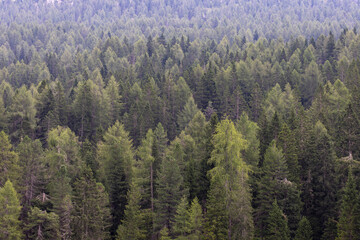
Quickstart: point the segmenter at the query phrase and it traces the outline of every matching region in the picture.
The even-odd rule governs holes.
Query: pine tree
[[[3,187],[0,190],[0,239],[7,239],[18,240],[22,239],[22,233],[20,225],[21,224],[19,220],[21,209],[20,203],[18,199],[17,194],[10,180],[7,180]]]
[[[122,222],[117,231],[117,240],[137,240],[146,239],[147,234],[144,228],[144,212],[140,209],[141,195],[141,190],[136,183],[132,183],[130,189],[128,193],[128,203],[124,212],[124,218]]]
[[[272,209],[270,210],[268,218],[267,217],[268,226],[265,237],[265,239],[274,240],[290,240],[290,232],[288,228],[286,216],[283,213],[279,207],[276,200],[275,200],[272,205]]]
[[[49,239],[60,240],[59,219],[58,215],[52,212],[49,213],[36,207],[34,207],[30,210],[28,218],[28,222],[25,227],[26,234],[29,239],[37,239],[42,240]]]
[[[295,240],[312,240],[312,231],[310,222],[308,221],[306,217],[302,217],[301,221],[299,223],[298,229],[297,229],[295,237]]]
[[[337,226],[338,231],[338,235],[337,240],[354,239],[358,239],[360,235],[360,218],[359,197],[359,193],[356,188],[356,184],[352,173],[352,169],[350,167],[347,181],[342,198],[341,205],[340,213],[340,217]]]

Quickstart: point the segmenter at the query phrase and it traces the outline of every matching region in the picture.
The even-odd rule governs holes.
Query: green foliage
[[[134,182],[130,187],[128,194],[128,203],[124,212],[124,218],[122,222],[117,231],[117,240],[128,240],[135,239],[133,240],[145,239],[146,235],[146,231],[144,229],[144,212],[140,208],[141,196],[141,192],[139,188]]]
[[[47,211],[35,207],[30,210],[30,212],[28,218],[28,223],[25,227],[26,232],[28,237],[31,239],[49,239],[60,240],[61,238],[59,228],[59,216],[52,212],[48,213]]]
[[[16,184],[19,177],[18,173],[19,169],[18,160],[18,154],[16,153],[12,150],[12,146],[7,135],[2,130],[0,133],[0,186],[4,186],[5,183],[8,179],[12,181]]]
[[[130,188],[131,179],[133,174],[133,169],[134,155],[131,141],[128,132],[125,131],[124,126],[117,121],[113,126],[108,129],[104,136],[104,141],[99,143],[98,148],[98,157],[100,165],[100,171],[99,175],[103,182],[109,194],[112,218],[114,222],[110,231],[114,234],[123,217],[124,211],[127,204],[127,194]]]
[[[272,209],[270,210],[268,218],[267,217],[268,227],[266,233],[265,238],[271,240],[271,239],[276,240],[289,240],[290,238],[290,233],[287,224],[287,220],[283,213],[279,207],[276,200],[275,200],[273,204],[272,205]]]
[[[295,237],[295,240],[312,240],[312,231],[310,223],[307,219],[306,217],[302,217],[301,221],[299,223],[298,229],[297,229]]]
[[[21,223],[19,219],[20,215],[21,207],[15,190],[11,181],[7,180],[3,187],[0,190],[0,238],[5,239],[11,239],[18,240],[22,239],[23,234],[22,233],[20,225]]]
[[[72,222],[73,234],[75,238],[82,239],[106,239],[108,236],[108,229],[111,219],[109,206],[108,195],[105,191],[105,189],[101,183],[96,183],[91,170],[85,166],[80,176],[74,184],[73,203]]]
[[[337,226],[338,231],[338,236],[336,239],[342,240],[343,239],[356,239],[359,235],[360,214],[359,203],[359,193],[356,187],[356,184],[353,175],[352,170],[350,167],[347,181],[342,198],[340,212],[340,217]]]

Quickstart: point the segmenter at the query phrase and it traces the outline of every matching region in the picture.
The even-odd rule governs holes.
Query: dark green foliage
[[[25,227],[26,234],[29,239],[50,239],[59,240],[61,239],[59,227],[59,216],[54,213],[53,212],[49,213],[36,207],[35,207],[30,210],[30,212],[28,218],[28,223]]]
[[[357,189],[355,181],[353,175],[352,170],[350,167],[346,186],[342,198],[340,210],[340,215],[339,220],[337,226],[337,230],[338,236],[336,239],[342,240],[345,239],[357,239],[359,236],[360,219],[359,196],[359,192]]]
[[[298,227],[296,231],[295,240],[312,240],[312,229],[310,223],[307,219],[306,217],[302,217],[301,221],[299,223]]]
[[[72,221],[73,235],[76,239],[106,239],[109,234],[108,229],[110,225],[111,219],[108,199],[108,195],[105,191],[105,189],[102,184],[96,182],[93,176],[91,169],[85,166],[84,169],[74,184],[73,203]]]
[[[272,207],[269,213],[269,215],[267,219],[268,225],[266,232],[265,239],[274,240],[289,240],[290,238],[290,232],[287,225],[287,221],[286,217],[281,210],[278,205],[276,200],[272,203]]]

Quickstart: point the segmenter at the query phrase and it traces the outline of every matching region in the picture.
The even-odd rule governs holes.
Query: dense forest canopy
[[[211,0],[177,1],[173,0],[37,1],[0,0],[0,239],[126,239],[195,239],[285,239],[360,239],[360,207],[360,35],[357,31],[360,19],[360,1]]]

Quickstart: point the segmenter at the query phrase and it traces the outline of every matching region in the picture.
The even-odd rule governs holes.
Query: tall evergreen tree
[[[267,219],[268,225],[268,227],[266,231],[265,239],[274,240],[290,240],[290,232],[287,224],[287,220],[283,213],[279,207],[276,200],[275,200],[273,204],[272,203],[272,208],[269,213],[269,215]]]
[[[144,211],[141,210],[141,190],[136,183],[132,183],[129,190],[128,195],[128,203],[124,212],[124,218],[122,222],[117,231],[117,240],[137,240],[146,239],[147,234],[145,228],[144,230],[145,218]]]
[[[295,237],[295,240],[312,240],[312,229],[310,223],[307,219],[306,217],[302,217],[301,221],[299,223],[298,229],[297,229]]]
[[[18,199],[17,194],[10,180],[7,180],[2,188],[0,188],[0,239],[9,239],[18,240],[22,239],[22,233],[20,225],[21,224],[19,219],[20,215],[21,209],[20,203]]]
[[[246,140],[244,140],[241,134],[235,128],[234,124],[230,120],[226,119],[219,123],[216,129],[216,133],[213,138],[214,149],[211,155],[210,163],[214,164],[214,168],[210,170],[210,175],[213,180],[220,181],[220,185],[225,190],[225,197],[226,209],[228,213],[227,225],[228,231],[227,235],[229,239],[251,239],[253,232],[252,209],[250,202],[251,198],[248,187],[248,172],[249,168],[243,159],[241,153],[246,147]]]
[[[4,185],[7,180],[9,179],[16,184],[19,177],[18,173],[19,169],[18,160],[18,154],[16,153],[12,150],[12,146],[7,135],[6,135],[4,131],[1,131],[0,134],[0,187]]]
[[[337,226],[338,231],[338,235],[337,240],[354,239],[358,239],[360,235],[360,216],[359,195],[359,191],[357,190],[355,181],[353,175],[352,170],[350,167],[347,181],[342,198],[340,212],[340,217]]]
[[[28,218],[28,222],[25,227],[26,234],[28,237],[28,239],[50,239],[59,240],[61,239],[59,227],[59,216],[52,212],[48,213],[46,210],[42,210],[36,207],[35,207],[30,210]]]
[[[75,238],[80,239],[106,239],[109,234],[108,229],[111,220],[108,196],[102,184],[96,182],[93,176],[91,169],[85,166],[79,178],[75,181],[74,186],[73,200],[72,225],[73,229],[72,231]]]
[[[112,218],[113,221],[111,229],[112,236],[114,235],[118,226],[123,218],[125,207],[127,204],[127,192],[129,191],[131,179],[133,174],[133,167],[134,155],[131,141],[128,132],[125,131],[124,126],[117,121],[113,126],[108,129],[104,136],[104,142],[100,142],[98,146],[98,157],[100,165],[100,177],[105,184],[104,184],[109,194]]]

